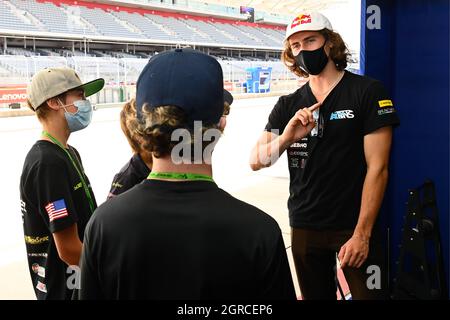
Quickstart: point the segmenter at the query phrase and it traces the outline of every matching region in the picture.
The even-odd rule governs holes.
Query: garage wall
[[[428,178],[432,179],[436,186],[438,207],[440,214],[440,224],[448,282],[449,270],[449,133],[449,93],[450,89],[449,76],[449,10],[450,4],[448,0],[362,0],[362,8],[368,8],[372,5],[376,5],[380,8],[381,18],[381,29],[368,29],[366,24],[362,37],[364,51],[362,61],[365,74],[383,81],[392,96],[402,123],[394,132],[394,144],[391,156],[389,185],[381,214],[384,222],[390,228],[391,278],[396,272],[394,263],[398,256],[398,246],[401,240],[401,230],[403,223],[403,217],[406,211],[407,190],[420,185]],[[364,20],[374,22],[370,18],[374,13],[363,10]]]

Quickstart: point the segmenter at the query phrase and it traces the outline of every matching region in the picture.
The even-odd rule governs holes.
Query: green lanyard
[[[182,180],[186,180],[205,181],[214,182],[213,178],[211,176],[199,174],[187,173],[183,173],[163,172],[151,172],[148,177],[148,179],[159,179],[167,179]]]
[[[42,131],[42,134],[47,137],[54,143],[60,147],[67,155],[71,161],[79,176],[81,180],[83,188],[88,200],[91,211],[91,213],[93,213],[95,209],[94,203],[90,192],[88,188],[88,186],[81,171],[81,164],[79,169],[76,162],[70,153],[59,141],[46,131]]]

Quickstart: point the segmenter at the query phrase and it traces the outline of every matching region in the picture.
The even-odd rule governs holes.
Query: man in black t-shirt
[[[33,146],[26,156],[20,181],[20,191],[25,241],[28,257],[29,271],[37,299],[42,300],[51,300],[70,299],[77,284],[76,277],[80,275],[75,268],[69,270],[67,266],[77,266],[80,258],[85,227],[96,206],[96,202],[89,180],[85,174],[78,151],[67,143],[70,133],[83,129],[90,123],[92,115],[92,107],[86,98],[102,89],[105,80],[99,79],[83,84],[74,70],[67,68],[52,68],[42,70],[35,75],[27,89],[28,105],[36,114],[43,128],[41,137]]]
[[[153,166],[149,178],[125,193],[111,199],[98,208],[86,228],[81,264],[80,299],[295,299],[295,293],[281,231],[275,220],[257,208],[236,199],[218,187],[212,178],[211,153],[225,125],[223,114],[223,78],[221,66],[214,58],[194,50],[186,49],[177,49],[162,53],[150,59],[137,81],[137,115],[144,142],[144,148],[153,154]]]
[[[292,94],[280,97],[270,115],[264,132],[251,154],[251,166],[254,171],[269,166],[286,150],[290,175],[290,196],[288,202],[289,216],[292,229],[292,250],[301,291],[304,299],[336,299],[336,290],[334,269],[337,255],[354,299],[387,299],[387,270],[383,260],[384,253],[376,221],[388,179],[388,163],[392,137],[392,127],[399,123],[392,101],[379,81],[345,71],[349,54],[344,42],[338,33],[334,32],[328,19],[319,13],[299,14],[287,27],[283,60],[290,70],[299,76],[309,77],[309,81]],[[367,271],[370,265],[378,266],[377,280],[373,286],[366,281],[373,274]]]

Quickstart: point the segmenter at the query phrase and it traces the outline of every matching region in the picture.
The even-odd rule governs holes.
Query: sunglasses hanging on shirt
[[[315,124],[315,126],[310,133],[310,136],[313,137],[317,137],[319,138],[323,137],[324,123],[324,121],[322,113],[321,114],[320,109],[317,109],[313,111],[313,117]]]

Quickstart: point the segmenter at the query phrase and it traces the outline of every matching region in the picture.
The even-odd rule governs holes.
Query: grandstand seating
[[[112,12],[117,18],[127,22],[128,24],[133,25],[140,30],[146,38],[152,38],[158,40],[171,40],[172,36],[167,29],[157,25],[149,19],[137,13],[130,13],[122,11],[117,12]]]
[[[180,40],[190,42],[201,42],[205,40],[203,36],[195,30],[188,28],[188,26],[179,20],[171,17],[165,17],[154,15],[150,15],[146,14],[146,17],[149,19],[171,31],[172,34]]]
[[[87,80],[102,76],[109,83],[125,82],[129,83],[135,82],[148,60],[148,54],[140,53],[135,54],[120,52],[109,52],[91,51],[89,55],[84,56],[83,52],[75,50],[74,52],[63,49],[40,49],[38,53],[28,49],[18,48],[8,48],[8,55],[0,55],[0,70],[3,74],[7,74],[11,77],[21,77],[27,80],[38,71],[47,67],[57,67],[68,66],[74,68]],[[260,59],[253,57],[236,57],[232,58],[223,56],[215,56],[222,66],[224,75],[224,80],[230,81],[234,80],[245,81],[246,77],[246,68],[253,66],[259,66],[264,65],[273,66],[273,79],[281,79],[289,76],[288,70],[284,67],[279,59]]]
[[[43,2],[35,0],[0,0],[0,29],[28,31],[43,31],[55,34],[73,34],[87,36],[100,36],[113,37],[118,39],[122,38],[161,40],[176,42],[184,42],[220,44],[225,44],[237,46],[242,45],[254,47],[274,47],[281,48],[283,33],[283,29],[273,29],[265,27],[249,26],[234,23],[216,22],[211,19],[199,19],[183,18],[179,16],[165,16],[153,14],[149,11],[133,12],[119,11],[111,9],[90,8],[83,6],[70,6],[66,4],[56,5],[51,2]]]
[[[93,9],[85,8],[87,7],[80,6],[80,11],[81,17],[86,20],[91,24],[95,26],[96,30],[101,34],[105,36],[119,37],[128,38],[144,38],[141,32],[137,30],[133,31],[129,29],[124,26],[125,22],[120,23],[118,19],[117,20],[109,13],[97,8]]]
[[[37,19],[41,24],[39,29],[35,27],[35,31],[42,31],[75,34],[95,35],[95,33],[87,28],[88,27],[78,20],[76,15],[69,15],[60,7],[58,7],[51,3],[39,3],[34,1],[14,0],[9,0],[10,4],[20,10],[24,11],[29,15]]]
[[[227,33],[226,31],[217,27],[216,24],[210,23],[204,21],[200,21],[187,19],[183,21],[193,28],[198,30],[203,33],[209,36],[210,39],[214,42],[218,42],[226,44],[237,45],[241,44],[238,37],[232,34]]]
[[[68,66],[74,68],[86,79],[90,79],[101,76],[110,84],[133,83],[151,56],[162,49],[157,45],[184,43],[203,46],[216,45],[256,49],[281,48],[284,33],[283,29],[253,24],[237,23],[231,20],[217,19],[189,15],[171,14],[140,9],[118,10],[118,7],[100,5],[85,6],[81,4],[69,5],[67,1],[37,0],[0,0],[0,35],[3,31],[46,32],[55,36],[72,35],[84,36],[79,38],[101,36],[117,40],[124,39],[123,43],[133,44],[132,38],[138,42],[144,40],[152,40],[156,47],[146,52],[126,53],[124,49],[115,49],[122,51],[105,50],[98,46],[89,47],[86,53],[77,45],[72,48],[66,44],[60,48],[36,46],[32,50],[28,41],[23,47],[7,44],[0,54],[0,74],[5,78],[21,79],[25,82],[39,70],[48,67]],[[246,67],[269,64],[275,69],[274,78],[283,78],[286,71],[279,59],[264,59],[251,56],[229,57],[225,50],[219,51],[217,58],[223,68],[225,81],[246,81]],[[142,47],[133,49],[144,51]]]
[[[17,14],[13,14],[12,8],[7,1],[0,0],[0,29],[18,30],[23,31],[37,31],[37,27],[30,22],[27,23],[23,16],[25,12],[21,12],[17,11]]]

